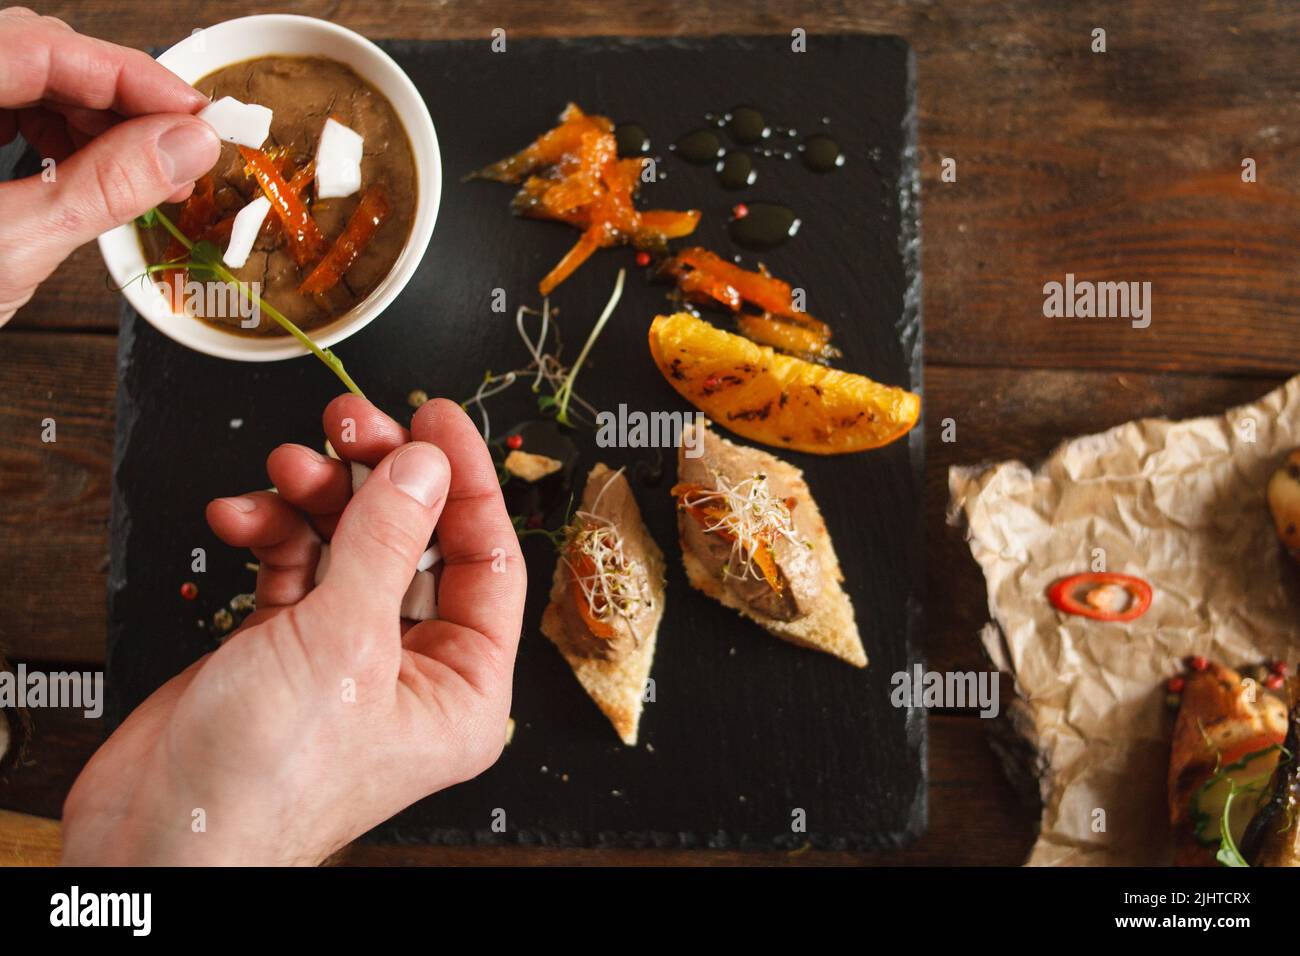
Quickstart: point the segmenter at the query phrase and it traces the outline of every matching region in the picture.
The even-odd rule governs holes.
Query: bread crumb
[[[505,742],[508,746],[512,741],[515,731],[516,725],[513,718],[508,718],[505,733]]]
[[[528,482],[535,482],[562,469],[563,465],[561,461],[542,455],[534,454],[518,450],[513,450],[507,456],[504,462],[504,468],[510,474]]]

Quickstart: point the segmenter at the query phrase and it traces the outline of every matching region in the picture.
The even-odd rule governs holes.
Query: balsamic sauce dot
[[[744,145],[751,145],[769,137],[771,132],[762,113],[753,107],[739,106],[727,114],[727,129],[734,142]]]
[[[814,172],[823,173],[829,172],[844,164],[845,158],[837,142],[827,135],[819,133],[809,137],[803,145],[802,154],[805,165]]]
[[[726,189],[742,189],[753,184],[757,178],[757,172],[753,167],[753,162],[749,155],[740,151],[734,151],[727,154],[716,166],[719,182]]]
[[[650,142],[647,132],[637,123],[625,123],[617,126],[614,131],[619,158],[627,158],[643,155],[650,149]]]
[[[676,153],[688,162],[699,165],[715,162],[724,154],[722,142],[712,129],[700,128],[684,135],[671,147]]]
[[[774,248],[782,244],[797,233],[801,222],[790,208],[775,202],[757,201],[746,204],[748,212],[743,218],[733,218],[728,225],[729,234],[738,246],[754,251],[761,251]]]

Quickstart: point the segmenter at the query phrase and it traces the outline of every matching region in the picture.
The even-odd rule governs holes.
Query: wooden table
[[[1043,456],[1063,438],[1150,414],[1177,417],[1214,412],[1268,392],[1300,363],[1300,55],[1300,10],[1285,2],[984,2],[954,3],[816,3],[806,15],[788,16],[780,4],[734,2],[726,6],[727,29],[739,33],[857,31],[903,35],[916,48],[919,70],[924,252],[928,659],[936,670],[988,668],[975,634],[988,615],[982,580],[959,535],[945,525],[947,469],[954,463]],[[0,607],[0,647],[32,667],[102,663],[118,297],[107,290],[96,249],[78,252],[0,335]],[[989,725],[968,714],[936,712],[930,718],[930,830],[896,853],[763,855],[521,849],[350,848],[342,858],[365,863],[640,863],[757,862],[940,864],[1018,864],[1032,843],[1038,812],[1006,781],[988,744]],[[699,0],[630,0],[602,5],[576,0],[527,5],[311,2],[294,6],[377,38],[486,38],[499,25],[512,35],[708,33],[721,23],[713,4]],[[40,711],[29,765],[0,786],[0,858],[45,861],[56,857],[57,831],[48,822],[26,822],[2,810],[57,818],[66,791],[103,732],[88,721]],[[83,32],[137,47],[170,44],[195,27],[258,11],[255,3],[177,1],[159,18],[157,5],[132,0],[79,0],[42,5]],[[1153,282],[1153,322],[1144,330],[1118,319],[1050,319],[1043,316],[1043,285],[1070,272],[1084,280]],[[58,443],[41,444],[40,421],[57,419]],[[1092,53],[1093,29],[1105,29],[1107,53]],[[1259,181],[1242,182],[1242,161],[1254,158]],[[940,178],[944,158],[957,160],[955,183]],[[955,422],[955,441],[941,441],[942,420]]]

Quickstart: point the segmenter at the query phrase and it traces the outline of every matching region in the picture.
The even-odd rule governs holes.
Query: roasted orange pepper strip
[[[823,352],[832,337],[829,326],[794,307],[791,285],[764,272],[753,272],[742,268],[701,247],[691,247],[676,254],[663,268],[673,277],[682,291],[695,300],[711,299],[733,312],[740,312],[744,302],[761,309],[764,315],[757,317],[743,316],[738,320],[742,333],[756,341],[788,351],[815,355]]]
[[[717,287],[730,288],[745,301],[766,312],[789,318],[806,319],[807,314],[794,308],[791,288],[789,284],[766,273],[746,270],[701,247],[692,247],[678,252],[672,267],[675,274],[695,275],[699,273],[704,274],[697,280],[702,291]],[[733,310],[739,307],[730,300],[718,299]]]
[[[290,253],[299,267],[304,268],[323,254],[327,244],[325,238],[298,194],[292,190],[281,174],[275,161],[260,150],[239,146],[240,153],[268,199],[284,230]]]
[[[787,319],[765,315],[740,314],[736,319],[737,327],[741,334],[753,341],[799,355],[821,356],[826,354],[829,336],[820,334],[815,330]]]
[[[389,208],[385,190],[381,185],[375,184],[365,190],[347,226],[326,255],[301,284],[298,291],[308,294],[325,292],[334,286],[352,266],[370,241],[376,231],[388,216]]]
[[[574,557],[576,575],[571,584],[572,593],[578,612],[588,629],[594,636],[605,639],[609,639],[615,637],[615,629],[611,624],[596,617],[579,581],[580,578],[594,576],[596,572],[594,562],[585,553]]]

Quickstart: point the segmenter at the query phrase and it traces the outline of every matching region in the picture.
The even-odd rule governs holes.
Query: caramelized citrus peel
[[[239,150],[249,172],[257,181],[283,228],[290,253],[300,269],[319,258],[326,249],[326,240],[299,194],[284,180],[277,161],[261,150],[240,146]]]
[[[381,184],[373,184],[365,190],[345,229],[338,237],[330,249],[299,287],[299,291],[306,294],[323,293],[334,287],[355,263],[387,217],[390,209],[386,191]]]
[[[823,455],[849,453],[886,445],[912,430],[920,415],[920,398],[916,394],[853,374],[775,352],[744,337],[723,331],[686,312],[655,318],[648,333],[653,360],[671,386],[714,421],[744,437],[768,445]]]
[[[568,104],[559,124],[520,152],[473,173],[471,177],[521,185],[511,205],[517,215],[562,222],[582,231],[582,236],[557,265],[538,283],[541,295],[548,295],[577,270],[596,249],[631,243],[640,248],[664,250],[668,240],[691,234],[699,223],[700,211],[639,210],[634,206],[643,167],[642,159],[619,159],[612,123],[605,117],[586,114],[574,104]]]

